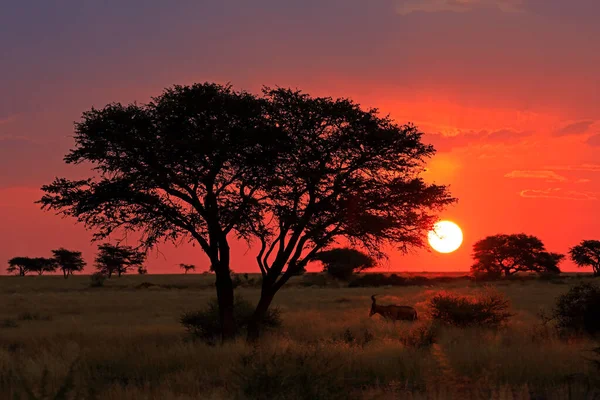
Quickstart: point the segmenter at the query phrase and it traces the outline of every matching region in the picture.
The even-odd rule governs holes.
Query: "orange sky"
[[[581,239],[598,239],[600,184],[600,74],[600,29],[595,18],[600,12],[600,2],[592,0],[464,0],[347,0],[308,1],[293,5],[271,0],[252,2],[182,2],[175,7],[156,0],[124,6],[114,1],[95,5],[69,0],[54,8],[40,1],[33,8],[23,4],[0,5],[0,46],[3,50],[0,78],[0,263],[14,256],[48,256],[51,249],[61,246],[80,250],[92,262],[95,246],[89,243],[90,234],[72,221],[42,211],[32,203],[40,197],[39,187],[56,176],[83,177],[86,170],[63,165],[62,158],[71,145],[72,123],[84,110],[111,102],[146,101],[166,86],[201,81],[231,82],[237,88],[258,91],[262,84],[298,87],[314,95],[345,96],[389,114],[399,122],[414,122],[426,133],[424,138],[439,150],[428,166],[427,179],[449,186],[459,202],[440,216],[460,224],[466,241],[456,253],[440,254],[423,250],[405,256],[392,252],[384,268],[391,270],[426,271],[469,270],[471,244],[489,234],[525,232],[539,236],[551,251],[564,252]],[[151,273],[172,272],[180,262],[197,264],[200,270],[207,268],[207,260],[198,248],[163,246],[149,256],[148,268]],[[254,250],[239,242],[233,246],[232,268],[236,271],[255,271]],[[563,270],[574,270],[572,263],[564,262]]]

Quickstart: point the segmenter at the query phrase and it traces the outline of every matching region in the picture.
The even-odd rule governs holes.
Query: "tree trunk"
[[[249,322],[247,330],[247,343],[255,343],[259,339],[262,322],[274,297],[274,292],[270,288],[268,289],[263,288],[260,299],[254,312]]]
[[[67,269],[63,269],[64,280],[65,279],[67,279],[69,274]]]
[[[234,339],[236,331],[234,317],[234,294],[233,283],[230,275],[229,266],[222,264],[215,268],[216,276],[216,287],[219,310],[219,315],[223,342]]]

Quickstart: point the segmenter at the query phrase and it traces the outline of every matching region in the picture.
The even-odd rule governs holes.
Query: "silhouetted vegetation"
[[[381,117],[375,109],[364,110],[348,99],[315,98],[297,91],[282,89],[264,89],[262,97],[235,91],[230,87],[207,83],[169,88],[146,105],[112,104],[85,112],[75,131],[75,148],[65,157],[66,163],[92,163],[96,174],[89,179],[74,181],[61,178],[43,187],[42,207],[76,218],[96,231],[95,239],[105,239],[115,230],[140,232],[143,246],[150,247],[163,240],[178,242],[183,238],[196,241],[208,256],[215,274],[223,338],[231,338],[235,330],[233,318],[233,283],[230,274],[229,234],[258,242],[261,248],[256,258],[263,276],[261,295],[248,331],[248,339],[257,338],[260,324],[276,292],[317,253],[341,236],[375,254],[385,244],[393,244],[401,251],[424,245],[425,233],[437,218],[437,212],[455,201],[445,187],[425,183],[419,176],[425,161],[435,153],[433,147],[421,143],[422,133],[412,125],[398,125],[390,117]]]
[[[220,338],[222,334],[219,315],[218,300],[212,299],[204,310],[184,313],[180,318],[180,322],[186,329],[190,333],[208,343],[214,344]],[[234,312],[235,332],[237,334],[241,333],[243,329],[247,328],[253,314],[254,308],[251,303],[237,296],[235,300]],[[276,308],[271,308],[262,321],[263,327],[268,329],[280,327],[281,323],[280,311]]]
[[[566,333],[570,332],[577,333],[585,333],[593,335],[600,333],[600,287],[594,284],[588,283],[582,283],[573,287],[566,293],[560,296],[557,301],[553,311],[553,317],[556,321],[558,329]]]
[[[507,277],[519,272],[556,273],[560,273],[558,266],[565,256],[561,254],[547,252],[541,240],[534,236],[523,234],[499,235],[489,236],[475,243],[473,247],[473,258],[475,262],[471,267],[471,271],[476,278],[498,278],[503,275]]]
[[[573,247],[569,250],[569,254],[572,261],[579,267],[592,267],[594,276],[600,276],[600,241],[596,240],[583,240],[581,243]]]
[[[137,267],[142,267],[142,265],[145,260],[145,254],[129,246],[112,245],[112,244],[105,243],[100,245],[95,260],[95,264],[97,271],[111,278],[112,274],[117,274],[119,277],[130,269]]]
[[[196,270],[196,266],[192,264],[186,264],[183,263],[179,264],[179,267],[185,271],[184,273],[186,274],[190,271],[194,271]]]
[[[28,268],[29,270],[38,274],[38,275],[42,275],[47,272],[55,272],[57,268],[57,264],[55,259],[53,258],[36,257],[31,259],[30,265]]]
[[[33,259],[28,257],[15,257],[8,260],[8,264],[7,273],[18,273],[19,276],[24,276],[32,270],[33,263]]]
[[[52,250],[53,257],[58,267],[62,270],[64,278],[66,279],[75,272],[81,272],[87,263],[83,260],[82,253],[77,251],[72,251],[62,248],[56,250]]]
[[[320,261],[323,265],[323,271],[332,276],[338,279],[344,280],[348,280],[354,273],[370,269],[376,266],[376,262],[374,258],[358,250],[350,248],[338,248],[319,252],[313,258],[314,261]]]
[[[460,327],[471,326],[496,327],[506,322],[512,316],[509,312],[509,302],[501,293],[489,290],[475,296],[466,296],[448,292],[437,293],[430,301],[431,315],[432,319],[437,320],[443,323]]]
[[[90,275],[90,287],[100,287],[104,286],[105,280],[107,279],[106,275],[101,272],[96,272]]]

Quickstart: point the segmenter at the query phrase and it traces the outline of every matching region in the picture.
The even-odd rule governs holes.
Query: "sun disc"
[[[459,226],[453,222],[449,221],[439,221],[434,226],[433,230],[429,231],[428,236],[428,240],[431,247],[435,250],[441,253],[449,253],[458,249],[462,243],[463,239],[463,235]]]

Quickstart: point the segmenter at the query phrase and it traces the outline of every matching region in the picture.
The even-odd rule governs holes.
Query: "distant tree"
[[[18,273],[19,276],[25,276],[28,272],[32,271],[33,259],[28,257],[14,257],[8,261],[9,267],[8,265],[7,272],[10,273]]]
[[[519,272],[560,273],[558,265],[564,258],[562,254],[547,252],[541,240],[534,236],[523,234],[499,234],[484,238],[474,244],[472,257],[475,262],[470,269],[474,275],[493,277],[509,276]]]
[[[36,257],[31,259],[31,265],[29,268],[32,272],[36,272],[39,276],[46,272],[55,272],[57,268],[56,260],[53,258]]]
[[[323,264],[323,271],[336,278],[344,280],[349,279],[354,273],[375,267],[376,263],[375,259],[368,255],[358,250],[350,248],[337,248],[317,253],[312,260],[319,261]]]
[[[52,250],[53,257],[58,267],[62,270],[64,278],[66,279],[75,272],[79,272],[82,271],[86,264],[82,257],[82,253],[77,251],[72,251],[62,248],[56,250]]]
[[[583,240],[581,243],[573,247],[569,250],[569,254],[572,261],[579,267],[592,267],[594,276],[600,276],[600,241],[596,240]]]
[[[129,246],[112,245],[107,243],[99,245],[98,249],[98,253],[95,260],[97,270],[105,275],[109,278],[116,273],[119,277],[131,268],[137,267],[140,268],[145,260],[145,254]]]
[[[196,266],[192,264],[186,264],[183,263],[179,264],[180,268],[184,270],[185,272],[183,273],[187,274],[189,270],[190,271],[194,271],[196,270]]]
[[[145,267],[140,265],[137,270],[139,275],[143,275],[147,274],[148,271],[147,270]]]

